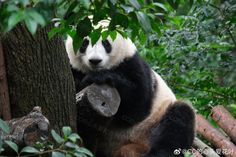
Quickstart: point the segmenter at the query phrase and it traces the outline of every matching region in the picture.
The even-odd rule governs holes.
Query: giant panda
[[[78,133],[84,138],[85,146],[94,150],[95,157],[162,157],[183,156],[181,150],[190,148],[194,139],[195,129],[195,115],[191,106],[182,101],[178,101],[172,91],[167,85],[160,75],[153,71],[145,61],[141,59],[133,42],[129,38],[125,38],[117,32],[117,36],[114,41],[109,37],[105,40],[99,39],[96,44],[92,46],[90,37],[85,37],[79,50],[75,53],[73,49],[72,38],[68,37],[65,43],[67,52],[71,66],[76,86],[76,93],[92,83],[99,84],[109,84],[117,89],[121,98],[121,102],[117,112],[107,127],[107,131],[102,135],[96,143],[98,143],[95,150],[89,142],[86,145],[86,141],[95,141],[89,130],[91,128],[78,123]],[[84,133],[79,131],[84,129]]]

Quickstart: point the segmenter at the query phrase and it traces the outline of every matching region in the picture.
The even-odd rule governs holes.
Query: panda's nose
[[[89,62],[94,65],[98,65],[102,60],[100,59],[89,59]]]

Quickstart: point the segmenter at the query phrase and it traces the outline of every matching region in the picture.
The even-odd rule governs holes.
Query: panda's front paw
[[[97,76],[93,78],[93,83],[98,84],[98,85],[105,84],[113,87],[114,85],[114,81],[112,80],[114,80],[111,76],[107,75],[97,75]]]
[[[97,73],[90,73],[92,74],[87,74],[89,75],[85,76],[81,83],[82,85],[86,87],[87,86],[93,83],[100,85],[102,84],[106,84],[112,86],[114,86],[114,81],[112,80],[114,80],[112,76],[107,74]]]

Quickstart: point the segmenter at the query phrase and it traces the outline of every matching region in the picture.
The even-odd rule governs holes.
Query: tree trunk
[[[37,34],[33,36],[30,34],[24,25],[20,24],[2,38],[3,50],[5,54],[7,69],[7,75],[9,87],[9,92],[11,107],[11,113],[13,118],[23,116],[30,112],[34,106],[40,106],[44,115],[49,119],[51,127],[58,130],[63,126],[68,125],[75,129],[76,129],[76,117],[75,92],[72,73],[71,72],[66,52],[63,41],[60,37],[56,36],[53,39],[49,40],[47,34],[50,29],[50,27],[38,30]]]
[[[8,84],[6,74],[5,61],[2,47],[1,40],[0,41],[0,118],[3,118],[5,120],[9,120],[11,119],[10,106],[9,99]]]

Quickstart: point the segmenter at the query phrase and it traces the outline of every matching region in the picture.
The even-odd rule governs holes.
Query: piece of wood
[[[196,115],[197,128],[197,132],[200,134],[217,148],[218,148],[219,152],[223,154],[224,156],[229,157],[236,157],[236,146],[231,142],[221,133],[216,129],[210,125],[208,121],[201,115]]]
[[[8,84],[6,74],[5,62],[4,55],[2,47],[1,39],[0,41],[0,117],[2,116],[4,120],[10,120],[11,118],[10,103],[8,89]]]
[[[93,84],[80,91],[76,96],[76,100],[77,104],[81,104],[78,106],[82,106],[84,105],[89,107],[101,116],[106,117],[111,117],[117,113],[120,103],[121,100],[118,92],[116,89],[111,87],[107,85],[99,85]]]
[[[212,112],[211,116],[214,121],[216,121],[219,126],[225,131],[232,141],[236,144],[236,121],[231,114],[221,105],[217,105],[219,106],[215,106],[212,110]]]
[[[6,121],[10,128],[10,133],[8,134],[5,133],[0,130],[0,137],[4,140],[10,140],[22,147],[22,146],[31,145],[35,143],[40,140],[41,137],[48,138],[49,128],[49,122],[47,118],[42,114],[41,109],[40,107],[36,106],[29,114],[23,117],[10,120],[11,121]]]
[[[220,157],[214,150],[198,138],[196,136],[193,143],[193,147],[199,152],[206,157]]]
[[[120,104],[120,98],[119,94],[116,89],[111,87],[107,85],[99,85],[93,84],[89,86],[85,88],[78,93],[76,95],[76,102],[78,111],[77,116],[77,122],[79,134],[83,137],[86,137],[88,133],[89,135],[89,139],[85,139],[83,140],[88,143],[89,143],[90,147],[89,149],[95,153],[98,147],[98,139],[103,137],[108,131],[108,127],[110,123],[113,119],[113,116],[116,114]],[[92,140],[88,140],[90,139],[94,139]]]

